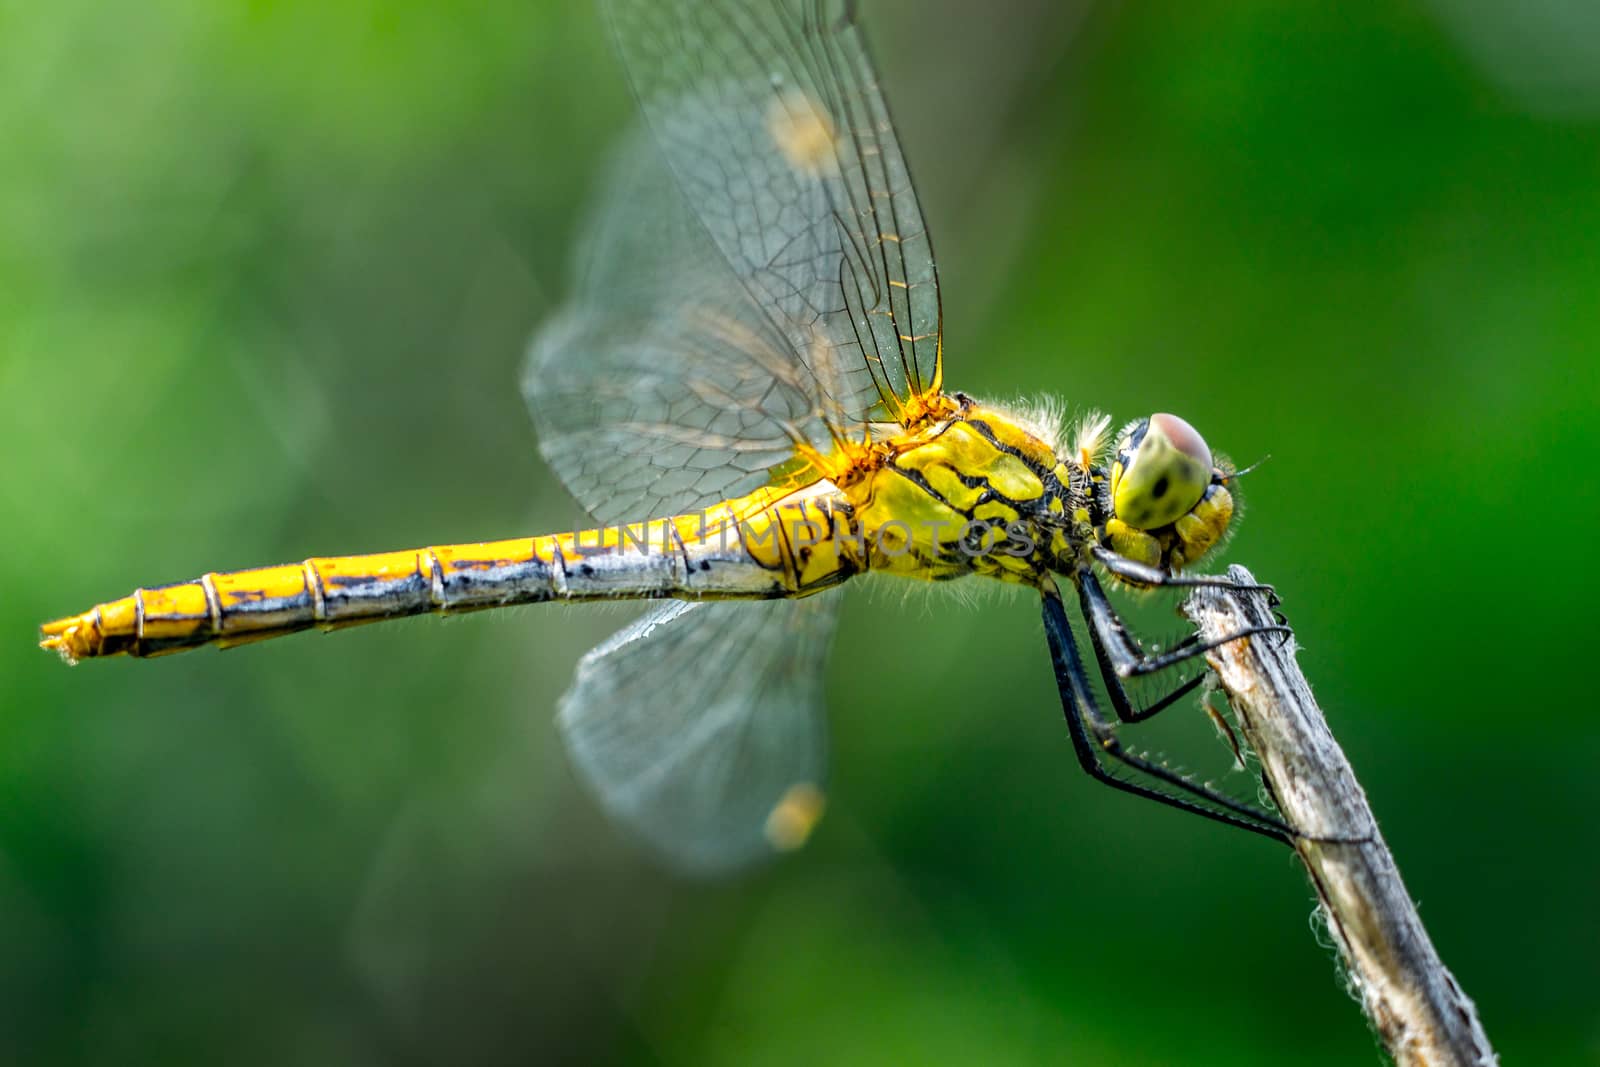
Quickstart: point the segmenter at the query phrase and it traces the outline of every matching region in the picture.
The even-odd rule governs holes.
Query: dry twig
[[[1245,738],[1260,758],[1266,783],[1286,820],[1306,835],[1295,846],[1312,882],[1350,978],[1374,1030],[1394,1060],[1405,1067],[1464,1065],[1491,1067],[1498,1062],[1470,1000],[1440,960],[1403,885],[1363,793],[1295,661],[1293,642],[1258,637],[1225,644],[1207,655],[1233,705]],[[1265,594],[1204,587],[1189,598],[1184,609],[1208,642],[1237,630],[1275,622]],[[1249,571],[1235,565],[1228,575],[1240,583],[1256,583]]]

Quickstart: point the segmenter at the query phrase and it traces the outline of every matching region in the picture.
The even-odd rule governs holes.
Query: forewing
[[[819,815],[826,766],[826,731],[821,698],[824,660],[835,617],[837,593],[825,593],[799,601],[663,603],[584,657],[557,716],[572,761],[611,815],[640,835],[675,867],[689,874],[711,875],[730,871],[802,842]]]
[[[543,454],[581,504],[600,522],[635,520],[693,511],[724,498],[750,492],[767,481],[769,468],[793,457],[797,440],[824,446],[830,438],[821,413],[823,387],[739,281],[691,212],[649,137],[641,131],[624,142],[613,163],[607,187],[584,237],[574,293],[535,336],[522,386],[537,425]]]
[[[940,382],[940,302],[931,243],[851,0],[604,0],[618,47],[646,117],[694,212],[758,304],[772,316],[791,346],[835,391],[829,398],[851,423],[903,419],[914,398],[937,392]]]

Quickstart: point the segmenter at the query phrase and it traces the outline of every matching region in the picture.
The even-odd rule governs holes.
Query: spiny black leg
[[[1101,675],[1108,680],[1108,694],[1118,720],[1128,725],[1149,720],[1195,690],[1204,680],[1206,674],[1202,671],[1143,708],[1135,706],[1116,674],[1097,629],[1091,624],[1088,631]],[[1175,648],[1183,648],[1198,641],[1198,635],[1190,634]],[[1117,684],[1110,684],[1114,679]]]
[[[1241,591],[1264,591],[1273,607],[1279,603],[1275,591],[1270,585],[1239,583],[1225,576],[1191,575],[1174,574],[1166,570],[1127,558],[1102,545],[1094,544],[1089,547],[1092,557],[1111,573],[1140,585],[1179,588],[1206,587],[1226,588]]]
[[[1262,626],[1247,628],[1211,642],[1186,641],[1168,652],[1152,656],[1145,654],[1131,636],[1111,605],[1093,572],[1085,567],[1075,575],[1082,609],[1116,676],[1123,679],[1155,673],[1243,637],[1267,633],[1293,634],[1287,626]]]
[[[1166,768],[1123,750],[1113,725],[1101,712],[1082,664],[1059,591],[1052,587],[1042,590],[1044,624],[1063,705],[1078,760],[1086,772],[1109,786],[1292,845],[1297,833],[1275,817],[1192,782]],[[1151,786],[1116,777],[1099,760],[1101,752],[1138,772],[1146,774],[1196,799],[1172,795]],[[1222,811],[1204,805],[1213,803]]]

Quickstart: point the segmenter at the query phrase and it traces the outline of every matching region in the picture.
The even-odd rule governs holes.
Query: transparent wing
[[[830,440],[821,400],[828,387],[792,351],[786,338],[761,311],[694,217],[647,134],[641,131],[621,145],[598,211],[585,233],[574,294],[535,336],[522,387],[539,430],[542,453],[581,504],[602,523],[690,512],[716,501],[752,491],[767,481],[769,468],[793,458],[797,440],[823,446]]]
[[[826,732],[821,700],[824,659],[836,612],[836,592],[800,600],[751,603],[668,603],[657,607],[584,657],[557,716],[572,761],[613,817],[633,829],[680,870],[702,876],[726,872],[803,842],[819,814],[826,767]]]
[[[643,111],[689,203],[722,254],[801,359],[841,387],[833,399],[849,423],[903,419],[940,386],[941,310],[931,243],[851,0],[604,0],[617,44]]]

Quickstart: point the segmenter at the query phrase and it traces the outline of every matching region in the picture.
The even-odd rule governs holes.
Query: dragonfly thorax
[[[976,574],[1035,585],[1047,572],[1073,567],[1092,537],[1089,506],[1092,487],[1087,471],[1064,460],[1055,443],[1026,418],[958,396],[958,408],[910,432],[875,444],[871,464],[861,464],[862,475],[839,482],[863,535],[872,548],[863,569],[938,580]]]

